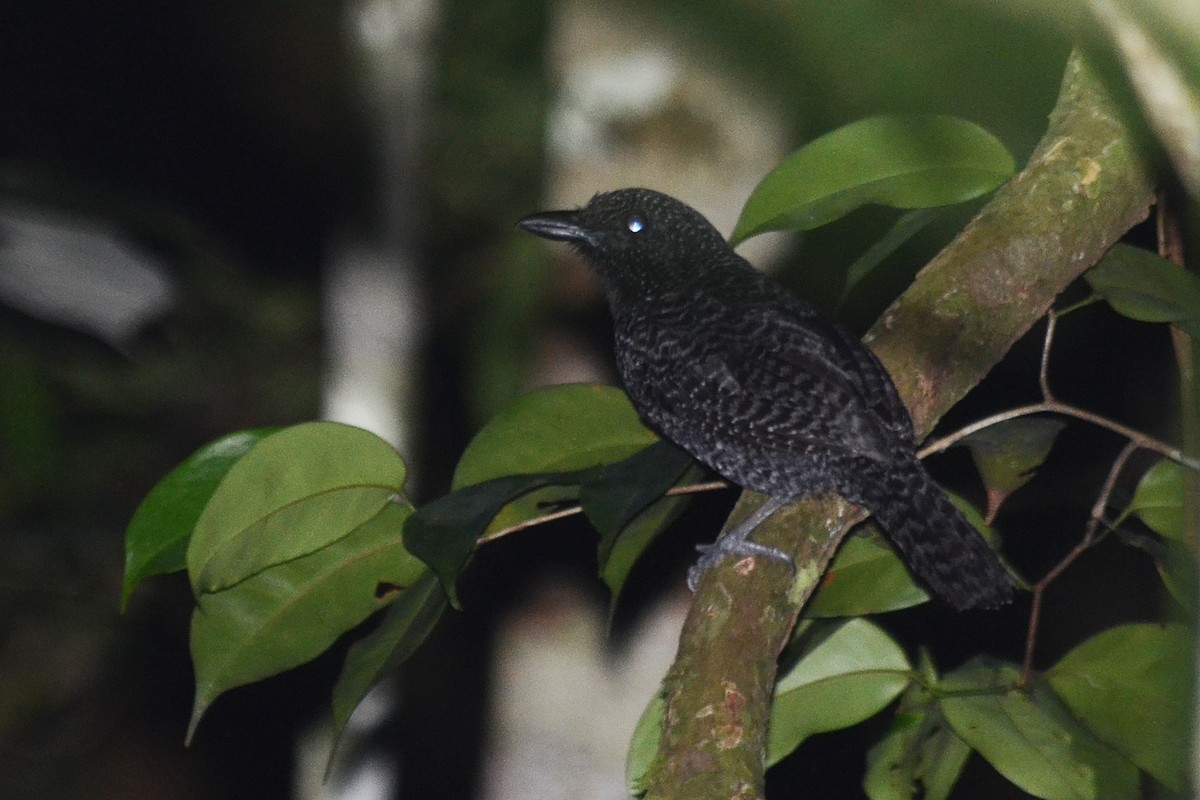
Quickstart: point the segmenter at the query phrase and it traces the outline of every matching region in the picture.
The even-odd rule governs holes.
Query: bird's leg
[[[698,545],[697,549],[702,555],[689,570],[687,576],[687,584],[694,593],[700,576],[727,556],[758,556],[786,563],[795,572],[795,564],[792,558],[781,549],[750,541],[748,536],[759,525],[788,502],[788,498],[768,497],[762,504],[737,526],[722,535],[712,545]]]

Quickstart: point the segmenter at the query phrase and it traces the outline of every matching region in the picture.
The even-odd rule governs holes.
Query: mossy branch
[[[949,246],[922,270],[911,287],[888,309],[866,338],[892,375],[921,435],[986,375],[1024,333],[1045,314],[1057,295],[1106,251],[1130,227],[1147,216],[1152,199],[1151,183],[1110,100],[1077,54],[1067,64],[1061,91],[1045,134],[1025,169],[1011,180]],[[682,632],[677,657],[664,682],[664,728],[657,757],[644,782],[647,798],[761,798],[764,793],[764,757],[769,709],[778,656],[804,603],[816,588],[843,536],[865,513],[835,498],[815,498],[782,510],[755,533],[758,540],[788,549],[799,568],[794,577],[783,565],[750,559],[727,560],[702,578]],[[762,498],[745,492],[730,521],[735,522]]]

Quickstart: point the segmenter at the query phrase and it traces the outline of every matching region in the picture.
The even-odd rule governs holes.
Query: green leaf
[[[663,497],[649,506],[630,521],[616,536],[607,552],[600,554],[600,576],[610,590],[614,607],[626,580],[640,556],[659,534],[684,510],[690,498],[685,496]],[[699,468],[693,467],[686,470],[680,484],[691,482],[701,474]]]
[[[847,538],[832,563],[814,597],[804,610],[804,615],[811,618],[857,616],[901,609],[917,605],[928,600],[928,594],[914,582],[910,572],[897,554],[879,538],[855,535]]]
[[[615,387],[599,384],[562,384],[537,390],[523,396],[499,414],[472,439],[457,465],[452,484],[455,489],[507,475],[571,471],[594,465],[619,461],[653,443],[658,438],[643,426],[624,392]]]
[[[600,466],[596,477],[583,484],[580,491],[580,503],[586,516],[601,535],[599,551],[602,562],[610,552],[617,536],[633,519],[677,483],[687,469],[694,463],[692,457],[669,442],[660,440],[619,462]]]
[[[1058,435],[1066,426],[1064,422],[1055,419],[1034,417],[1024,417],[996,424],[972,434],[963,441],[968,448],[986,486],[988,502],[987,520],[991,520],[1008,496],[1031,480],[1048,456],[1051,448]]]
[[[1188,765],[1190,705],[1180,701],[1192,696],[1191,641],[1186,629],[1179,625],[1132,624],[1112,628],[1089,638],[1061,659],[1047,674],[1051,687],[1091,731],[1171,789],[1178,791],[1184,787]]]
[[[1156,558],[1156,566],[1166,588],[1180,605],[1194,613],[1198,605],[1198,590],[1195,578],[1195,562],[1194,555],[1186,543],[1179,541],[1172,541],[1167,543],[1166,551]]]
[[[218,696],[232,688],[260,680],[309,661],[329,647],[342,634],[394,599],[397,590],[412,585],[421,575],[425,567],[402,547],[400,531],[412,507],[392,502],[341,540],[317,551],[258,572],[230,588],[200,595],[191,626],[191,651],[196,677],[196,694],[188,735],[189,741],[203,713]]]
[[[926,688],[914,683],[903,695],[892,725],[886,735],[868,753],[863,788],[871,800],[947,800],[972,750],[946,725],[939,708]]]
[[[465,567],[479,538],[499,511],[515,499],[548,485],[571,485],[578,482],[580,473],[552,473],[537,475],[511,475],[460,488],[423,506],[409,519],[404,531],[404,540],[409,550],[431,568],[441,581],[450,602],[456,608],[461,608],[456,589],[457,578]]]
[[[734,245],[760,233],[776,230],[810,230],[832,221],[867,203],[875,203],[903,209],[926,208],[963,202],[991,191],[1013,174],[1013,158],[995,136],[969,121],[941,115],[890,115],[859,120],[820,137],[793,153],[765,177],[749,198],[730,240]]]
[[[266,437],[229,469],[198,519],[187,552],[187,567],[197,595],[226,588],[264,569],[316,551],[350,533],[385,507],[404,488],[405,466],[397,453],[382,439],[362,429],[329,421],[296,425]]]
[[[125,544],[125,570],[121,601],[122,611],[126,606],[132,591],[144,578],[185,569],[187,547],[197,521],[216,488],[232,466],[259,442],[278,429],[262,428],[232,433],[202,447],[186,459],[167,475],[150,491],[134,513],[127,528]]]
[[[435,575],[426,569],[415,582],[388,608],[378,626],[349,649],[339,677],[333,691],[332,702],[335,733],[340,736],[355,709],[371,688],[406,661],[427,638],[446,608],[446,598]]]
[[[1138,775],[1136,767],[1086,729],[1043,684],[1035,682],[1024,690],[1014,688],[1020,671],[1013,665],[977,659],[944,678],[939,687],[942,712],[956,734],[985,758],[999,772],[1024,792],[1049,800],[1078,800],[1123,799],[1137,797]]]
[[[1155,557],[1160,576],[1171,595],[1185,608],[1194,609],[1197,603],[1194,557],[1184,532],[1187,469],[1177,463],[1163,459],[1150,468],[1139,481],[1127,511],[1138,516],[1149,528],[1167,541],[1153,539],[1154,546],[1140,545]]]
[[[874,715],[899,695],[909,684],[912,669],[900,646],[878,627],[864,619],[856,618],[840,623],[780,678],[776,685],[771,713],[767,752],[767,765],[776,763],[790,753],[812,734],[847,727]]]
[[[586,516],[599,533],[598,560],[602,577],[616,600],[633,565],[644,550],[687,503],[686,497],[668,498],[663,495],[687,476],[695,474],[692,457],[669,442],[661,440],[622,461],[600,467],[597,476],[583,484],[580,491],[580,502]]]
[[[1149,251],[1129,245],[1117,244],[1084,276],[1095,292],[1100,295],[1120,314],[1139,321],[1174,323],[1194,337],[1200,336],[1200,278]]]
[[[692,460],[672,445],[655,440],[652,445],[615,464],[597,464],[570,471],[504,476],[462,487],[420,508],[410,519],[405,529],[405,540],[409,549],[432,568],[442,581],[453,606],[459,607],[455,581],[466,565],[481,535],[497,528],[492,522],[502,510],[517,507],[515,500],[537,494],[546,487],[579,487],[566,494],[580,497],[594,522],[618,533],[635,525],[639,534],[653,536],[668,520],[645,506],[672,486]],[[548,509],[538,505],[521,512],[519,523],[545,515]]]
[[[626,759],[625,776],[629,797],[641,797],[645,792],[644,781],[646,773],[654,761],[661,739],[665,703],[661,693],[656,693],[639,719],[632,737]]]
[[[598,476],[597,468],[625,460],[659,440],[644,426],[623,391],[602,384],[566,384],[544,388],[523,396],[495,417],[473,439],[460,459],[452,483],[454,491],[420,509],[404,532],[409,545],[440,577],[453,606],[460,607],[455,584],[480,536],[541,517],[551,505],[579,500],[579,485]],[[602,522],[609,511],[594,491],[589,503]]]
[[[1183,536],[1185,467],[1174,462],[1163,459],[1145,473],[1139,482],[1128,510],[1136,514],[1149,527],[1164,538],[1180,541]]]
[[[619,461],[652,444],[658,438],[643,426],[624,392],[614,387],[600,384],[565,384],[540,389],[523,396],[499,414],[473,438],[460,459],[452,483],[455,489],[514,474],[562,473]],[[575,494],[553,491],[532,493],[495,515],[488,528],[489,532],[506,528],[542,514],[545,504],[575,499]]]

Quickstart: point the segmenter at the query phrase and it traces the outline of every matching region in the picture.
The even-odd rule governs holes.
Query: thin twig
[[[1141,446],[1131,439],[1124,447],[1114,461],[1092,509],[1084,535],[1068,553],[1032,587],[1032,598],[1022,670],[1019,685],[1026,685],[1032,672],[1032,664],[1040,621],[1044,591],[1052,583],[1084,552],[1099,540],[1100,528],[1104,521],[1104,513],[1119,476],[1129,459]]]
[[[1128,441],[1115,460],[1093,507],[1083,537],[1067,554],[1032,587],[1032,598],[1020,684],[1025,686],[1030,676],[1042,610],[1044,592],[1079,556],[1097,541],[1106,508],[1119,475],[1134,452],[1140,449],[1146,449],[1200,473],[1200,460],[1187,455],[1182,450],[1113,420],[1057,400],[1049,384],[1049,364],[1058,317],[1083,306],[1078,304],[1060,312],[1050,311],[1047,316],[1038,376],[1039,387],[1043,398],[1041,402],[1007,410],[982,419],[928,445],[917,452],[920,458],[943,451],[974,433],[997,424],[1038,413],[1055,413],[1085,421],[1118,434]]]
[[[1051,311],[1051,313],[1058,318],[1062,318],[1081,309],[1103,301],[1103,298],[1097,294],[1092,294],[1083,299]]]
[[[522,521],[510,526],[487,533],[479,537],[476,544],[481,545],[525,529],[583,513],[582,505],[574,504],[534,517]],[[672,487],[665,492],[664,496],[672,497],[718,490],[729,487],[727,481],[715,480],[694,484]]]
[[[961,428],[955,432],[939,438],[919,449],[917,453],[919,459],[924,459],[931,455],[943,452],[959,442],[975,433],[998,424],[1022,417],[1049,411],[1046,403],[1042,402],[1006,410],[989,416]]]
[[[1141,448],[1155,452],[1194,471],[1200,472],[1200,460],[1186,455],[1182,450],[1115,421],[1057,400],[1049,385],[1048,374],[1051,351],[1058,318],[1093,302],[1089,299],[1060,311],[1051,310],[1047,315],[1047,322],[1039,368],[1039,386],[1043,398],[1042,402],[1006,410],[977,421],[931,443],[918,451],[918,458],[942,452],[970,435],[991,426],[1036,413],[1056,413],[1082,420],[1107,429],[1137,444]]]
[[[1137,444],[1140,448],[1149,450],[1190,469],[1200,472],[1200,460],[1186,455],[1179,449],[1132,428],[1102,416],[1056,400],[1050,400],[1006,410],[981,419],[927,445],[917,453],[920,458],[942,452],[972,434],[997,424],[1014,419],[1039,413],[1056,413],[1082,420],[1111,431]]]
[[[723,480],[712,480],[712,481],[675,487],[673,487],[666,492],[666,496],[679,496],[718,490],[731,487],[729,483]]]
[[[527,519],[510,526],[480,536],[476,542],[476,546],[490,542],[516,532],[560,519],[576,515],[582,512],[582,507],[578,505],[571,505],[551,512]]]
[[[1058,317],[1052,310],[1047,316],[1047,322],[1039,370],[1039,384],[1044,401],[1054,402],[1055,398],[1050,389],[1048,379],[1048,368],[1052,342]]]

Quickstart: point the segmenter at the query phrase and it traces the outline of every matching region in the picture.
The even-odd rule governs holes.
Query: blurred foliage
[[[475,429],[524,389],[531,358],[530,341],[535,337],[545,304],[546,266],[533,257],[532,244],[517,236],[512,222],[539,202],[544,190],[544,124],[550,99],[544,60],[549,5],[541,0],[449,0],[440,6],[439,60],[427,170],[431,204],[424,220],[434,293],[439,305],[439,336],[453,342],[453,357],[462,372],[446,389],[461,398],[467,424]],[[459,324],[463,318],[475,321],[469,327]]]

